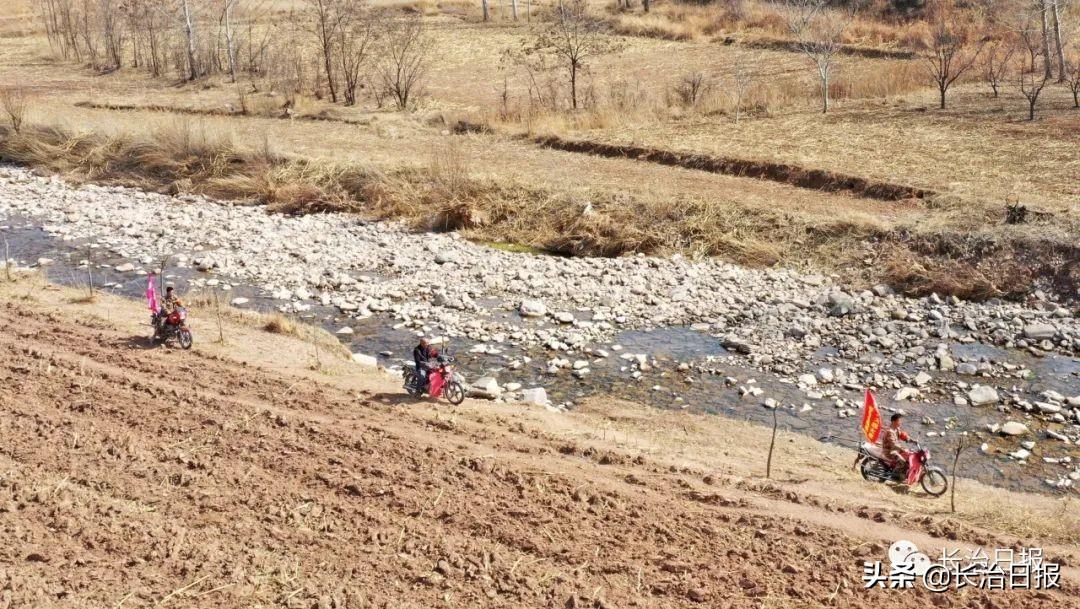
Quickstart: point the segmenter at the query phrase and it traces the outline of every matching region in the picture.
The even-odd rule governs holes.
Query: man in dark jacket
[[[418,345],[413,349],[413,357],[417,373],[422,382],[422,386],[426,387],[428,383],[428,377],[430,372],[432,360],[436,357],[435,351],[425,338],[421,338]]]

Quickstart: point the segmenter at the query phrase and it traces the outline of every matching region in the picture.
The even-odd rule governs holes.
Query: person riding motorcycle
[[[165,294],[160,311],[154,318],[155,330],[155,334],[160,333],[161,328],[168,316],[174,312],[179,307],[185,307],[180,298],[176,295],[174,286],[168,285],[166,288]]]
[[[882,453],[887,464],[895,470],[901,473],[906,467],[907,461],[900,441],[910,441],[910,436],[900,429],[903,415],[899,413],[894,413],[890,418],[890,424],[885,430],[882,437]]]
[[[418,345],[413,349],[413,356],[417,374],[425,388],[428,384],[428,378],[438,352],[425,338],[421,338]]]

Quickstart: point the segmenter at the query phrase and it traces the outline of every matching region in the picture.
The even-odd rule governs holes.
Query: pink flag
[[[148,277],[148,285],[146,293],[148,307],[152,313],[156,315],[159,309],[157,299],[154,283],[154,275],[150,274]]]

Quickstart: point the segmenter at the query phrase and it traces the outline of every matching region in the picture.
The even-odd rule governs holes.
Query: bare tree
[[[26,93],[22,90],[11,88],[0,89],[0,104],[8,118],[13,130],[17,133],[20,133],[28,107],[28,99]]]
[[[579,101],[578,90],[579,77],[587,68],[586,61],[595,56],[612,51],[614,47],[612,43],[603,33],[604,23],[589,15],[586,0],[566,0],[557,6],[551,21],[546,27],[539,30],[532,46],[526,53],[552,54],[565,67],[570,88],[571,107],[577,110]]]
[[[363,77],[363,68],[367,63],[378,40],[380,31],[380,20],[367,6],[358,3],[352,6],[350,15],[339,31],[339,48],[341,67],[343,97],[345,105],[355,105],[357,101],[357,92]]]
[[[1065,46],[1063,40],[1062,12],[1059,6],[1062,0],[1051,0],[1051,13],[1053,24],[1053,31],[1055,43],[1059,74],[1058,83],[1066,82],[1067,76],[1066,67]]]
[[[230,77],[230,82],[236,83],[237,71],[236,43],[233,26],[233,18],[234,10],[240,0],[223,0],[222,17],[228,64],[228,69]]]
[[[1046,69],[1044,60],[1041,68],[1039,64],[1040,59],[1045,60],[1044,54],[1046,45],[1046,38],[1040,30],[1032,23],[1032,19],[1028,18],[1024,20],[1019,32],[1019,37],[1027,52],[1022,61],[1018,73],[1015,78],[1016,87],[1028,102],[1028,120],[1033,121],[1039,96],[1053,75]]]
[[[681,105],[687,108],[695,108],[701,100],[712,88],[712,82],[703,72],[692,72],[684,75],[674,86],[674,92]]]
[[[321,55],[321,63],[325,74],[328,91],[332,102],[338,102],[338,94],[334,72],[335,52],[340,31],[345,26],[349,15],[348,0],[304,0],[307,4],[307,10],[309,22],[308,27],[310,32],[315,36]]]
[[[1065,83],[1071,92],[1074,100],[1074,108],[1080,108],[1080,57],[1074,57],[1072,60],[1066,61],[1065,67],[1066,79]]]
[[[733,72],[731,76],[729,90],[731,93],[735,107],[735,121],[737,125],[740,121],[741,115],[745,99],[756,79],[757,75],[757,67],[739,59],[735,64]]]
[[[822,94],[822,112],[826,113],[829,108],[829,87],[833,70],[836,66],[838,57],[842,47],[843,34],[855,14],[854,2],[847,8],[830,8],[827,0],[787,0],[787,20],[788,28],[795,40],[795,47],[809,58],[817,72]]]
[[[192,81],[196,80],[199,75],[197,56],[197,29],[196,14],[192,9],[191,4],[192,0],[182,0],[181,13],[185,32],[187,61],[188,69],[188,79]]]
[[[411,15],[392,20],[387,26],[381,50],[382,60],[377,66],[376,71],[385,94],[392,97],[400,110],[408,109],[421,94],[422,80],[425,74],[430,47],[430,41],[423,29],[420,15]]]
[[[1009,66],[1017,47],[1007,40],[998,38],[988,42],[983,57],[983,77],[992,90],[995,98],[999,97],[999,91],[1002,83],[1008,75]]]
[[[1033,0],[1034,10],[1036,12],[1041,23],[1041,30],[1042,34],[1039,39],[1041,44],[1040,54],[1043,59],[1044,70],[1048,79],[1053,77],[1052,55],[1050,49],[1050,29],[1049,20],[1050,4],[1053,0]]]
[[[950,86],[971,68],[975,65],[984,44],[970,24],[970,16],[961,14],[943,4],[938,6],[932,19],[931,31],[921,55],[926,63],[928,71],[939,91],[940,109],[946,109],[946,94]]]

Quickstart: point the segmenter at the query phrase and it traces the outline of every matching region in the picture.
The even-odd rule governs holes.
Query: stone
[[[978,369],[976,365],[972,363],[966,362],[961,363],[957,364],[955,370],[957,374],[970,376],[978,374]]]
[[[346,326],[337,330],[336,333],[338,335],[354,335],[354,330],[350,327]]]
[[[911,387],[902,387],[894,396],[894,400],[899,401],[911,400],[919,396],[919,390]]]
[[[124,263],[116,266],[114,269],[116,272],[125,273],[131,272],[135,270],[135,265],[132,263]]]
[[[378,361],[376,357],[360,353],[355,353],[351,356],[353,362],[361,366],[369,368],[374,368],[378,367]]]
[[[547,406],[549,401],[547,396],[546,391],[543,387],[536,387],[534,388],[525,389],[522,393],[522,402],[529,404],[541,406]]]
[[[490,376],[483,376],[470,383],[468,393],[471,397],[475,397],[487,399],[495,399],[501,396],[503,390],[502,389],[495,378]]]
[[[249,302],[249,298],[239,297],[231,299],[230,304],[233,306],[241,306]]]
[[[981,406],[995,404],[1001,401],[997,392],[993,387],[982,385],[974,385],[968,392],[967,397],[970,403],[975,406]]]
[[[1027,426],[1022,423],[1012,421],[1008,421],[1000,426],[1000,433],[1009,436],[1018,436],[1027,434],[1029,431]]]
[[[727,350],[746,355],[750,354],[752,350],[751,346],[745,341],[734,335],[728,335],[721,340],[721,345]]]
[[[1024,336],[1029,339],[1038,340],[1052,339],[1056,335],[1057,331],[1055,327],[1049,324],[1043,323],[1033,323],[1025,326],[1023,332]]]
[[[914,381],[917,386],[922,387],[926,386],[931,381],[933,377],[929,374],[923,371],[916,374]]]
[[[518,310],[520,315],[524,317],[544,317],[547,313],[547,307],[542,301],[534,299],[524,299],[520,304]]]

